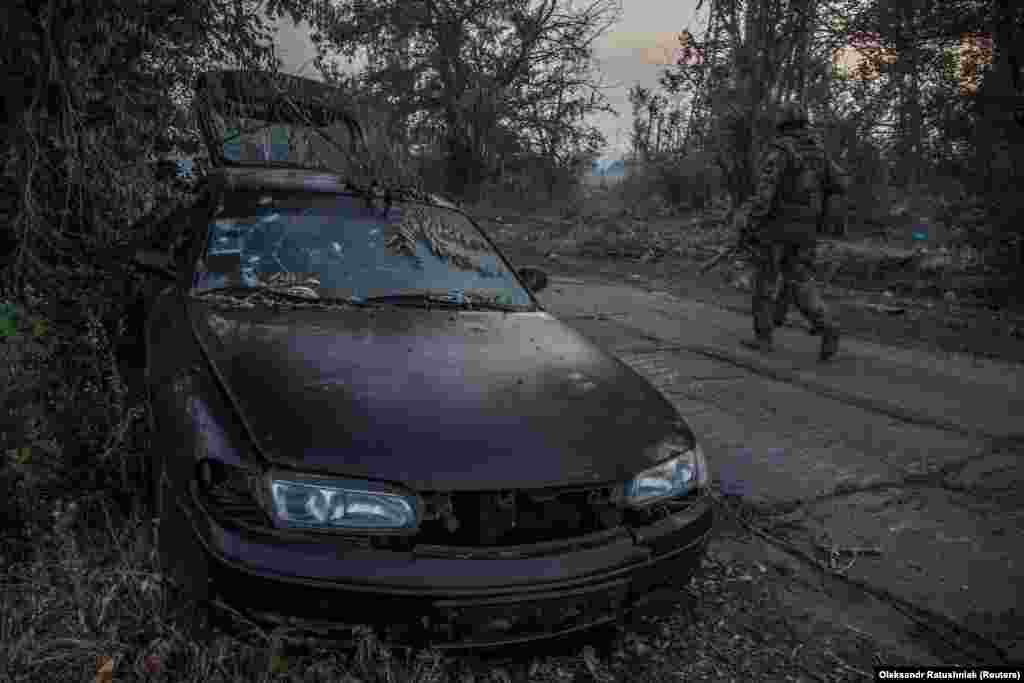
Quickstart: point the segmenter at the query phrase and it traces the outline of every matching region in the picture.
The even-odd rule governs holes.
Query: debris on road
[[[904,307],[879,304],[869,304],[864,305],[865,308],[890,315],[903,315],[908,310]]]

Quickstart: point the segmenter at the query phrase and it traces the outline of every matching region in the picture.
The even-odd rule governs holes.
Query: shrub
[[[691,156],[682,156],[666,154],[627,166],[627,173],[617,189],[628,211],[634,215],[648,215],[660,211],[674,212],[683,209],[704,210],[720,192],[722,186],[721,173],[709,154],[695,154]]]

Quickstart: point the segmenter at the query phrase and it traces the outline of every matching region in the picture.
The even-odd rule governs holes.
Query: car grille
[[[615,493],[614,486],[577,489],[532,491],[506,491],[425,495],[428,513],[416,540],[421,543],[454,546],[509,546],[541,543],[581,537],[618,527],[623,523],[623,510],[614,503]]]

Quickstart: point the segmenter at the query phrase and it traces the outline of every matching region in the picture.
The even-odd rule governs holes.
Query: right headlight
[[[624,493],[626,502],[633,505],[643,505],[663,499],[683,495],[693,490],[707,486],[709,479],[707,463],[699,444],[684,450],[671,443],[665,443],[658,446],[659,451],[672,456],[663,462],[640,473],[627,482]]]

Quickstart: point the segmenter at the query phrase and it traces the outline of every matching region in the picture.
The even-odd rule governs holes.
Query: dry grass
[[[165,584],[146,542],[145,522],[136,517],[120,518],[108,502],[97,500],[55,512],[53,529],[36,539],[33,558],[5,566],[0,577],[0,644],[0,679],[12,681],[249,681],[356,681],[384,683],[558,681],[725,680],[729,678],[768,680],[845,680],[879,657],[869,639],[849,644],[838,631],[815,631],[816,641],[807,641],[806,626],[783,608],[777,593],[785,584],[774,571],[757,562],[748,565],[721,558],[713,548],[697,577],[685,588],[662,590],[645,610],[617,629],[600,631],[544,651],[485,658],[444,656],[431,650],[390,650],[364,629],[354,647],[321,646],[299,650],[285,646],[277,633],[246,643],[219,632],[202,641],[189,636],[176,609],[172,589]],[[112,668],[111,678],[96,678],[102,667]]]

